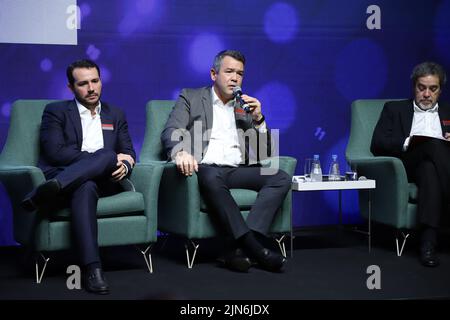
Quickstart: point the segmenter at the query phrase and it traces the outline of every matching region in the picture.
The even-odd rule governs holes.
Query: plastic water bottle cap
[[[333,161],[336,161],[337,159],[337,155],[333,154],[332,157]]]
[[[319,159],[319,155],[317,154],[314,155],[314,160],[318,160]]]

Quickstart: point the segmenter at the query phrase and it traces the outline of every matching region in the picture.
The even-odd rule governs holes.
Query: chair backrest
[[[41,123],[43,110],[47,104],[57,100],[18,100],[14,102],[11,110],[10,123],[7,139],[0,157],[0,162],[7,164],[36,166],[38,162],[40,149],[39,144],[40,127]]]
[[[349,140],[346,150],[346,158],[350,161],[354,159],[373,156],[370,150],[370,148],[373,132],[384,106],[385,102],[399,100],[401,99],[369,99],[367,100],[357,100],[352,103],[351,108],[351,128]]]
[[[167,156],[164,151],[161,141],[161,134],[172,110],[175,104],[175,100],[150,100],[146,106],[146,128],[144,140],[141,151],[140,158],[140,162],[153,161],[160,161],[167,160]]]

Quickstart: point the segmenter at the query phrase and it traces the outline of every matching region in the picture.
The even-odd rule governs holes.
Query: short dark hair
[[[217,72],[219,72],[223,58],[226,56],[229,56],[241,62],[245,65],[245,59],[244,55],[240,52],[236,50],[224,50],[222,51],[221,51],[215,56],[212,68]]]
[[[439,80],[439,84],[441,87],[446,84],[446,74],[442,66],[434,62],[433,62],[427,61],[429,62],[424,62],[415,66],[412,72],[411,77],[412,82],[414,87],[416,85],[418,78],[424,77],[429,75],[438,76]]]
[[[99,76],[100,76],[100,70],[97,64],[91,60],[87,59],[82,59],[74,62],[70,64],[67,68],[66,73],[68,81],[71,86],[73,86],[75,80],[73,76],[73,70],[77,68],[96,68]]]

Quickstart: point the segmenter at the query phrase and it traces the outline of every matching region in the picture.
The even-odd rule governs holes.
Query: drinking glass
[[[345,175],[345,180],[349,181],[353,181],[358,180],[357,170],[356,169],[356,164],[347,163]]]
[[[305,181],[311,181],[311,172],[312,158],[306,158],[304,164],[304,171]]]

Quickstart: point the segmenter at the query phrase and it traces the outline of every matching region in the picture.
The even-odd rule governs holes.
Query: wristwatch
[[[265,118],[263,114],[260,120],[253,120],[255,124],[259,126],[260,125],[265,121]]]

